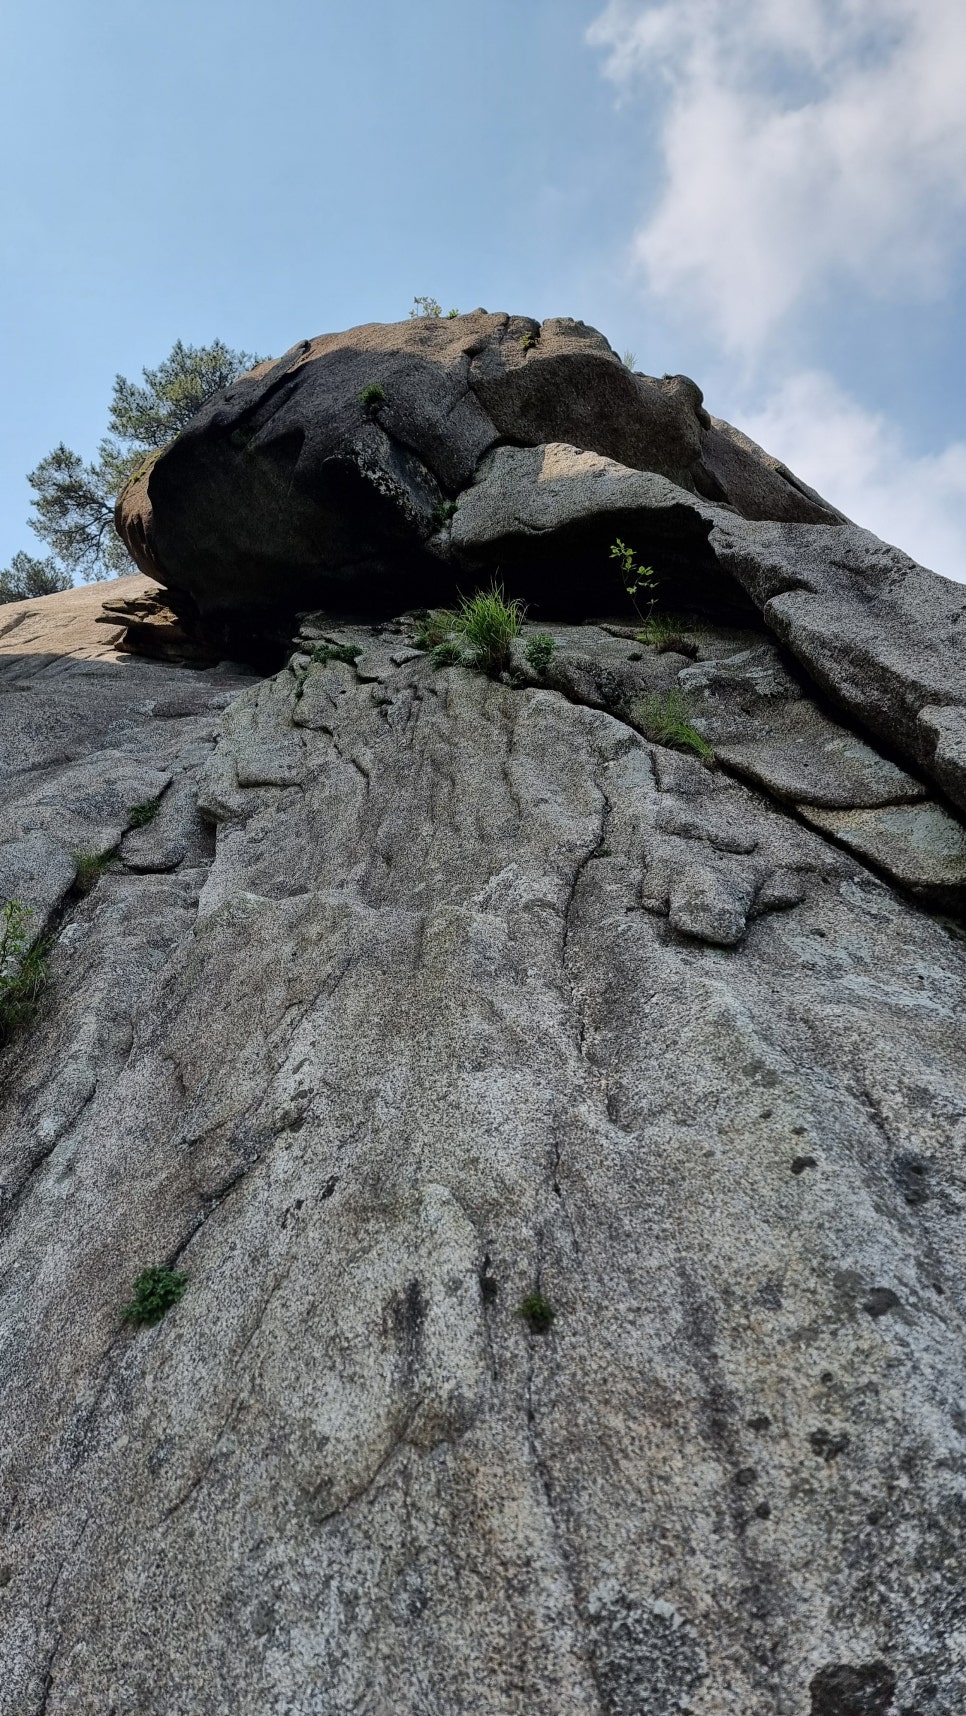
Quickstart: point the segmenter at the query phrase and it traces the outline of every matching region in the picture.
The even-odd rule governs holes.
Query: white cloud
[[[928,297],[942,291],[953,254],[962,246],[960,216],[966,204],[966,7],[961,0],[742,0],[612,0],[587,33],[590,43],[607,51],[607,74],[628,89],[644,78],[659,104],[664,181],[657,205],[634,241],[635,256],[650,291],[702,312],[709,327],[731,350],[757,352],[792,310],[838,284],[880,295]]]
[[[824,373],[808,372],[789,377],[762,407],[735,413],[741,428],[854,520],[905,551],[922,564],[955,580],[966,582],[966,441],[955,442],[936,455],[916,456],[909,451],[899,431],[884,417],[866,410]]]

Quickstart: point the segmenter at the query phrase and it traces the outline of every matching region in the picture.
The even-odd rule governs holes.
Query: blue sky
[[[307,334],[406,315],[415,294],[432,293],[449,306],[582,316],[650,372],[687,371],[703,386],[709,409],[743,426],[857,519],[949,576],[966,578],[966,242],[966,6],[954,0],[518,0],[356,1],[350,8],[305,0],[167,0],[163,9],[129,0],[12,0],[5,13],[0,309],[5,336],[6,407],[0,428],[0,566],[21,546],[34,551],[25,474],[60,438],[90,457],[104,429],[113,376],[158,363],[177,337],[277,353]]]

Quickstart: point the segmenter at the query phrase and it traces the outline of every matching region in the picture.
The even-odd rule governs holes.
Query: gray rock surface
[[[963,810],[966,803],[966,586],[937,576],[858,526],[754,521],[690,495],[664,477],[627,468],[574,447],[499,448],[482,463],[476,484],[462,497],[450,531],[453,552],[469,566],[481,564],[488,553],[506,559],[583,553],[593,540],[599,550],[591,564],[604,568],[601,544],[618,533],[661,572],[661,602],[713,611],[729,606],[728,588],[741,590],[810,678],[850,719],[924,771]]]
[[[707,487],[701,490],[709,499],[726,500],[747,519],[814,523],[849,522],[841,513],[792,473],[784,463],[770,455],[740,430],[720,419],[711,418],[709,430],[702,440],[702,462],[720,487],[718,493]]]
[[[699,387],[686,376],[647,377],[627,371],[598,331],[565,317],[538,322],[480,310],[468,315],[367,326],[303,342],[212,398],[171,445],[134,477],[118,504],[117,525],[140,567],[170,587],[171,627],[182,639],[198,633],[252,657],[286,632],[295,612],[325,601],[375,612],[388,602],[452,599],[462,578],[498,575],[548,615],[585,615],[598,604],[610,546],[618,536],[658,571],[661,603],[726,618],[760,614],[826,698],[966,810],[966,592],[850,522],[740,431],[707,414]],[[155,606],[131,619],[145,649],[164,644]],[[805,801],[823,803],[803,779]]]
[[[167,797],[193,778],[218,844],[151,873],[118,863],[85,898],[67,901],[41,1014],[0,1062],[0,1711],[3,1716],[343,1716],[493,1716],[774,1715],[960,1711],[966,1664],[963,1309],[966,1286],[966,944],[777,802],[577,698],[577,670],[612,707],[693,666],[592,627],[560,635],[560,684],[496,684],[459,666],[435,672],[404,631],[358,632],[359,668],[307,659],[242,691],[234,678],[102,655],[92,677],[80,657],[43,648],[43,616],[64,610],[33,604],[38,670],[0,637],[0,702],[28,788],[72,732],[68,769],[102,749],[171,776],[157,820],[123,839],[168,841]],[[188,1271],[187,1294],[155,1328],[120,1323],[135,1275],[157,1262]],[[556,1313],[543,1333],[519,1311],[537,1290]],[[750,643],[709,634],[701,651],[716,664]],[[781,686],[779,657],[757,679]]]
[[[962,898],[966,883],[966,829],[939,805],[922,803],[911,805],[891,805],[872,809],[824,810],[812,805],[800,806],[807,820],[882,868],[904,886],[918,892],[926,890],[940,897],[945,893],[954,898]]]
[[[118,853],[125,866],[142,871],[174,869],[188,858],[210,860],[211,834],[199,818],[194,777],[214,745],[225,703],[253,680],[248,671],[193,671],[119,652],[121,633],[99,625],[103,598],[136,600],[154,587],[136,576],[5,606],[0,613],[0,899],[17,898],[33,911],[32,927],[39,934],[52,926],[74,887],[78,857],[101,859]],[[146,826],[134,827],[140,814],[153,812],[158,812]]]
[[[455,576],[444,524],[457,498],[478,478],[481,461],[496,444],[569,443],[638,470],[659,472],[691,495],[705,494],[759,517],[839,523],[840,517],[746,438],[712,425],[697,385],[685,376],[650,377],[628,371],[598,331],[570,318],[534,319],[477,311],[468,315],[369,325],[300,343],[213,397],[172,444],[134,476],[118,503],[117,526],[139,568],[166,584],[185,628],[200,624],[210,636],[265,631],[278,619],[320,602],[396,605],[453,589]]]

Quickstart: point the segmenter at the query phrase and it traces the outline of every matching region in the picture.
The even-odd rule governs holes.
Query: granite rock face
[[[139,568],[168,586],[177,611],[215,636],[259,631],[283,614],[321,603],[398,607],[452,591],[457,570],[443,526],[459,498],[478,477],[484,457],[498,444],[570,443],[628,467],[659,473],[691,496],[701,494],[732,505],[749,517],[838,523],[841,516],[753,443],[708,416],[697,384],[684,376],[647,377],[627,370],[598,331],[568,317],[537,321],[479,310],[463,316],[373,324],[303,342],[215,396],[163,454],[134,478],[118,501],[117,526]],[[583,600],[587,572],[557,568],[548,587],[558,600]]]
[[[923,770],[962,809],[966,809],[966,586],[935,575],[867,531],[851,524],[781,523],[743,519],[735,511],[689,495],[668,479],[564,446],[531,449],[500,448],[482,464],[476,483],[462,500],[449,530],[456,557],[478,567],[489,557],[511,564],[525,564],[528,555],[547,558],[574,545],[584,559],[595,528],[608,540],[619,534],[662,571],[662,600],[712,613],[734,610],[743,596],[814,682],[853,721]],[[598,554],[594,588],[598,588],[603,559]]]
[[[617,583],[607,550],[618,536],[658,572],[660,604],[748,622],[757,612],[822,692],[857,726],[927,774],[942,793],[966,810],[966,587],[938,577],[844,517],[736,428],[708,415],[697,384],[682,376],[649,377],[628,372],[599,332],[570,319],[534,320],[483,312],[365,327],[303,343],[215,396],[167,449],[135,476],[118,501],[117,525],[139,567],[166,585],[179,635],[256,658],[266,637],[286,636],[295,613],[318,604],[385,614],[420,601],[450,600],[467,579],[498,576],[537,611],[557,619],[602,611],[601,589]],[[157,648],[163,629],[132,613],[134,647]]]
[[[0,1059],[0,1713],[4,1716],[343,1716],[533,1716],[763,1716],[958,1713],[966,1669],[964,1341],[966,1152],[966,942],[805,818],[934,813],[924,782],[839,724],[767,631],[704,627],[659,653],[613,626],[552,627],[558,651],[542,680],[519,658],[513,684],[430,662],[408,626],[307,621],[289,666],[267,679],[133,659],[92,638],[93,591],[6,609],[0,654],[2,864],[52,869],[58,792],[71,841],[82,813],[98,840],[123,830],[113,864],[85,896],[63,887],[48,990],[34,1025],[9,1040]],[[188,1272],[187,1293],[155,1328],[121,1323],[135,1275],[158,1263]],[[733,757],[719,768],[647,736],[657,698],[686,695],[696,730]],[[157,817],[123,831],[134,786],[159,789]],[[324,642],[355,644],[355,662],[312,659]],[[773,722],[757,774],[746,758],[765,716]]]

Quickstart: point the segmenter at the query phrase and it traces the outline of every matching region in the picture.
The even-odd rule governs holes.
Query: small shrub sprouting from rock
[[[142,828],[152,823],[156,816],[160,807],[160,798],[155,798],[133,806],[129,813],[129,827],[136,829]]]
[[[653,567],[640,565],[635,551],[617,538],[610,548],[610,558],[618,562],[618,569],[625,592],[631,601],[645,631],[652,622],[656,598],[657,576]],[[649,598],[646,612],[641,609],[636,596],[643,590]]]
[[[320,643],[314,650],[311,657],[313,663],[324,665],[334,661],[339,661],[351,665],[363,653],[362,646],[349,644],[342,644]]]
[[[543,1295],[535,1289],[525,1297],[518,1308],[517,1314],[536,1332],[541,1334],[548,1332],[556,1316],[554,1309]]]
[[[488,591],[478,592],[470,598],[462,597],[453,628],[462,636],[470,647],[472,664],[494,677],[510,668],[511,644],[521,631],[525,614],[523,606],[517,599],[507,601],[503,587],[494,583]]]
[[[33,911],[16,899],[5,900],[0,910],[0,1041],[15,1028],[29,1022],[33,1015],[41,992],[47,981],[47,943],[33,939],[30,928]]]
[[[377,383],[372,383],[363,388],[359,396],[360,401],[364,408],[371,413],[379,406],[385,403],[385,394],[383,388]]]
[[[556,640],[548,634],[539,634],[528,641],[525,652],[528,663],[535,673],[542,677],[548,672],[557,650]]]
[[[443,313],[440,303],[433,297],[428,295],[414,296],[413,305],[409,312],[409,319],[432,318],[440,318]],[[446,312],[448,320],[459,316],[459,310],[454,308]]]
[[[673,688],[664,693],[656,694],[646,702],[637,706],[636,713],[643,731],[655,742],[675,748],[692,751],[705,760],[710,760],[713,755],[712,749],[693,723],[689,704],[681,692]]]
[[[430,659],[434,671],[448,666],[461,664],[463,660],[462,652],[458,644],[452,640],[444,640],[432,648]]]
[[[529,330],[520,338],[520,343],[524,353],[528,352],[538,344],[539,335],[531,330]]]
[[[85,852],[81,851],[73,854],[76,870],[75,887],[82,893],[88,893],[104,873],[108,870],[115,855],[113,851],[103,853]]]
[[[436,530],[441,529],[451,521],[457,510],[457,502],[450,500],[442,500],[433,507],[432,520]]]
[[[134,1283],[132,1299],[122,1312],[122,1320],[140,1325],[152,1325],[158,1323],[169,1309],[181,1299],[188,1285],[188,1276],[186,1272],[176,1271],[164,1266],[155,1266],[143,1270]]]
[[[627,348],[621,355],[621,362],[629,371],[635,372],[637,364],[637,354],[633,351]]]

